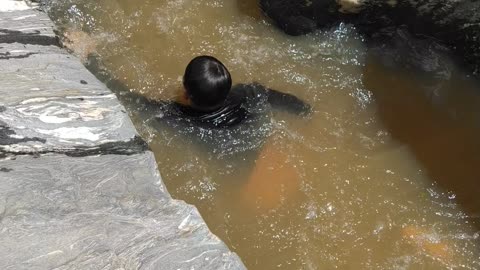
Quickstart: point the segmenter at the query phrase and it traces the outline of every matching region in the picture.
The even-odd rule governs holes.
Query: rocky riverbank
[[[478,73],[480,69],[480,2],[476,1],[432,0],[409,0],[405,1],[391,0],[387,1],[381,0],[314,0],[308,1],[286,0],[260,0],[260,4],[265,13],[282,29],[288,34],[293,35],[305,34],[319,28],[328,27],[341,21],[355,24],[359,30],[372,40],[378,40],[388,28],[405,27],[414,35],[426,35],[439,40],[454,51],[464,66],[474,73]]]

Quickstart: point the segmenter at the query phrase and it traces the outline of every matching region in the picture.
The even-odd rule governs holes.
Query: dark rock
[[[260,0],[260,5],[266,14],[281,28],[287,33],[293,35],[305,34],[317,28],[324,28],[341,21],[355,24],[359,30],[371,39],[378,38],[378,33],[387,28],[404,26],[415,35],[426,35],[437,39],[453,49],[466,66],[476,74],[480,71],[480,1],[430,0],[387,1],[379,0],[311,0],[307,1],[287,0]]]
[[[5,147],[9,145],[12,145],[20,143],[29,142],[36,142],[45,143],[46,141],[47,140],[36,137],[28,137],[18,136],[11,128],[1,121],[0,122],[0,145]],[[0,152],[2,151],[1,146],[0,148]]]
[[[18,31],[14,31],[6,29],[0,29],[0,43],[17,43],[34,45],[51,46],[60,46],[59,38],[55,37],[41,35],[39,31],[32,33],[25,33]]]
[[[11,53],[7,52],[5,53],[0,53],[0,60],[18,59],[30,57],[30,56],[36,54],[30,52],[25,54],[13,55]]]

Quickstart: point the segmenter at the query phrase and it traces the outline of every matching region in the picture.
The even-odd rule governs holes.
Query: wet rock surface
[[[9,0],[0,4],[0,239],[0,269],[245,269],[236,253],[230,252],[223,242],[211,233],[195,208],[181,201],[173,200],[164,187],[153,155],[146,144],[137,134],[127,114],[114,95],[82,66],[81,62],[60,48],[51,23],[46,15],[29,7],[22,1]]]
[[[180,201],[172,200],[166,191],[156,170],[156,165],[151,152],[132,155],[108,155],[74,158],[56,154],[43,155],[37,158],[30,156],[20,156],[13,160],[0,160],[2,184],[0,191],[0,206],[2,229],[0,236],[2,243],[0,249],[2,269],[193,269],[240,269],[241,264],[236,256],[228,251],[215,235],[210,233],[196,209]]]
[[[308,33],[318,28],[328,27],[341,21],[355,24],[362,33],[376,41],[387,38],[383,33],[399,26],[407,28],[414,35],[426,35],[437,39],[455,51],[464,65],[470,70],[477,74],[480,70],[480,12],[480,2],[464,0],[459,1],[449,0],[417,0],[399,1],[367,0],[363,1],[357,0],[317,0],[307,1],[285,0],[260,0],[260,4],[265,13],[275,21],[278,26],[290,35],[300,35]]]

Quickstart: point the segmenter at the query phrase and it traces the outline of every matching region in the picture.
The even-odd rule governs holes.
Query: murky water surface
[[[253,150],[240,142],[235,151],[220,147],[214,151],[185,132],[152,124],[151,114],[137,111],[141,104],[126,103],[140,131],[155,152],[162,175],[173,196],[196,205],[213,232],[239,254],[249,269],[479,269],[479,227],[480,200],[478,193],[480,154],[479,136],[480,106],[479,86],[455,68],[440,47],[430,41],[412,41],[400,31],[387,43],[402,49],[393,51],[380,44],[369,48],[352,26],[342,25],[303,37],[289,37],[277,30],[259,12],[254,1],[226,0],[136,0],[61,0],[50,3],[49,10],[70,40],[69,47],[84,59],[91,53],[96,53],[109,73],[135,93],[158,99],[173,98],[179,90],[185,65],[196,55],[209,54],[221,59],[231,71],[235,82],[259,82],[272,88],[295,94],[311,104],[315,112],[309,117],[293,116],[283,112],[271,112],[266,123],[256,131],[267,138]],[[212,136],[207,130],[195,136]],[[219,139],[216,146],[228,143]]]

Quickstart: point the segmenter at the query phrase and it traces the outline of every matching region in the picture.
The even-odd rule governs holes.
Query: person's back
[[[168,109],[171,113],[175,113],[179,116],[187,118],[196,124],[211,128],[224,128],[239,124],[249,117],[261,111],[261,107],[267,103],[272,107],[282,109],[299,115],[308,114],[310,111],[310,106],[294,96],[266,88],[259,84],[241,84],[237,85],[232,88],[232,80],[229,72],[225,66],[218,60],[210,56],[200,56],[193,59],[187,66],[183,80],[183,83],[185,91],[184,95],[187,102],[183,104],[176,102],[171,103]]]

